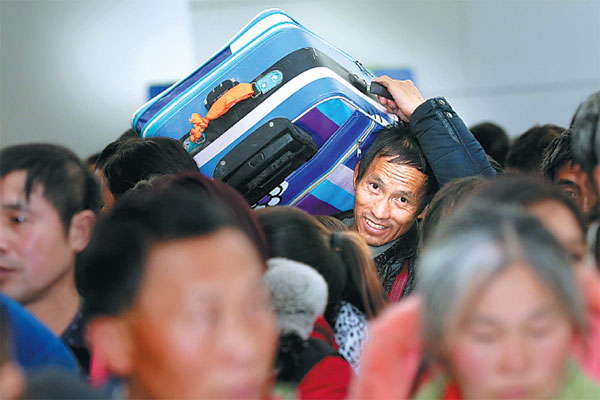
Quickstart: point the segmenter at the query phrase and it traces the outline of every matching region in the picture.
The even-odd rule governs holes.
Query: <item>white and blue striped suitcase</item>
[[[352,182],[353,168],[362,150],[372,141],[374,133],[395,120],[365,88],[373,77],[359,62],[311,32],[280,10],[270,9],[259,14],[221,50],[187,77],[176,83],[140,108],[133,117],[133,128],[143,137],[164,136],[179,139],[194,158],[202,174],[222,180],[239,190],[254,207],[282,204],[298,206],[313,214],[332,214],[352,208],[354,192]],[[224,92],[238,85],[252,83],[254,95],[234,105],[227,113],[209,122],[200,139],[190,140],[191,116],[195,113],[204,116]]]

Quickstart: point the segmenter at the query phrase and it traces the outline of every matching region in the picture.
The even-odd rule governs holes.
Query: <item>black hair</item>
[[[410,132],[409,128],[402,125],[395,125],[385,128],[377,133],[375,139],[366,151],[360,161],[357,172],[356,183],[360,182],[368,169],[375,159],[381,157],[393,157],[391,162],[416,168],[419,171],[426,175],[426,180],[421,190],[419,207],[418,212],[421,212],[428,204],[438,188],[438,183],[428,162],[416,138]]]
[[[328,285],[328,302],[324,315],[326,321],[333,327],[343,299],[350,302],[366,314],[368,318],[376,315],[385,305],[385,295],[379,281],[367,245],[360,249],[356,244],[356,240],[361,240],[355,232],[331,232],[306,212],[286,205],[259,210],[257,214],[259,222],[263,229],[269,248],[269,258],[283,257],[311,266],[323,276]],[[364,260],[371,262],[369,266],[365,265]]]
[[[469,176],[471,177],[460,178],[452,181],[443,186],[436,194],[432,200],[426,215],[422,222],[419,226],[420,230],[420,245],[425,246],[432,235],[432,232],[444,221],[454,213],[457,208],[465,202],[466,198],[472,194],[474,190],[488,182],[488,179],[480,176]]]
[[[159,137],[145,139],[135,138],[123,139],[108,145],[98,162],[97,168],[101,168],[109,188],[114,197],[118,198],[140,181],[155,175],[161,175],[172,174],[184,171],[198,171],[198,167],[191,156],[187,152],[179,141],[169,138]],[[111,151],[112,155],[108,156]]]
[[[575,217],[580,228],[585,233],[585,223],[580,210],[569,197],[555,186],[530,176],[506,175],[491,180],[491,181],[477,190],[470,198],[476,201],[481,200],[498,203],[527,207],[536,203],[548,200],[556,201],[566,206]]]
[[[0,177],[3,178],[12,172],[19,171],[26,171],[26,177],[24,191],[27,200],[36,185],[42,185],[44,198],[53,205],[60,217],[66,233],[68,233],[72,217],[77,213],[84,210],[90,210],[95,213],[100,210],[102,203],[99,185],[89,168],[71,151],[64,147],[52,144],[38,143],[11,146],[0,151]]]
[[[545,179],[551,183],[554,183],[558,170],[570,162],[574,160],[571,144],[571,131],[568,130],[553,139],[545,149],[541,166]]]
[[[491,166],[495,171],[496,172],[496,176],[499,176],[504,174],[504,167],[490,155],[488,154],[486,154],[488,160]]]
[[[506,156],[509,149],[509,138],[505,130],[498,125],[491,122],[483,122],[469,128],[476,139],[481,145],[486,153],[489,155],[503,167]]]
[[[544,150],[553,138],[554,138],[566,130],[559,126],[551,124],[547,124],[542,126],[538,125],[531,128],[518,137],[512,144],[506,156],[505,163],[506,169],[511,169],[516,170],[522,173],[528,173],[541,174],[541,166]]]
[[[573,133],[572,144],[573,151],[576,163],[580,165],[588,174],[595,188],[597,185],[593,177],[593,170],[596,165],[600,164],[600,90],[590,96],[586,101],[580,104],[572,120],[570,129]]]
[[[208,235],[222,228],[229,227],[239,229],[230,216],[223,209],[208,198],[200,198],[189,191],[171,189],[172,190],[128,196],[120,201],[109,214],[100,219],[89,245],[77,258],[75,274],[77,288],[84,299],[83,311],[86,318],[96,315],[117,315],[131,306],[136,298],[149,251],[152,245],[168,241]]]
[[[94,170],[95,168],[96,163],[99,158],[101,154],[101,152],[96,152],[89,156],[85,159],[85,163],[91,168]]]
[[[185,171],[177,174],[154,176],[149,179],[138,182],[135,187],[128,191],[122,198],[139,193],[150,193],[163,190],[178,189],[185,190],[195,195],[209,198],[220,204],[223,208],[230,212],[232,216],[237,223],[254,243],[264,261],[268,258],[267,243],[254,211],[243,197],[237,190],[221,181],[207,177],[197,172]]]

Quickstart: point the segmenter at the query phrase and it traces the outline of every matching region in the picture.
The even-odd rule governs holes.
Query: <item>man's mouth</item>
[[[0,281],[4,279],[15,271],[15,269],[10,267],[0,265]]]
[[[365,223],[370,227],[376,230],[382,230],[386,228],[385,226],[377,224],[369,219],[367,218],[365,218]]]

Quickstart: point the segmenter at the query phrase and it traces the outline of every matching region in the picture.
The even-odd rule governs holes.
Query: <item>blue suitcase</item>
[[[359,62],[311,32],[279,9],[270,9],[259,14],[222,49],[192,73],[145,104],[135,113],[132,124],[135,131],[143,137],[165,136],[180,140],[196,161],[202,174],[222,180],[239,190],[254,208],[277,205],[294,205],[314,214],[329,215],[353,208],[353,169],[364,148],[372,141],[375,132],[396,121],[366,89],[373,77]],[[201,117],[215,114],[215,108],[222,108],[221,115],[209,121]],[[243,97],[233,94],[244,91]]]

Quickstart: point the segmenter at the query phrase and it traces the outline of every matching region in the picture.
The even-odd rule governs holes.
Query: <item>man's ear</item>
[[[421,221],[424,219],[429,210],[430,204],[428,204],[420,213],[417,217],[418,220]]]
[[[596,165],[593,170],[593,178],[595,186],[595,187],[597,194],[600,190],[600,165]]]
[[[96,221],[96,215],[90,210],[84,210],[73,215],[70,225],[68,235],[68,241],[72,249],[77,253],[85,249],[91,237]]]
[[[360,160],[358,160],[354,168],[353,181],[353,186],[355,191],[356,191],[358,182],[357,181],[358,173],[360,162]]]
[[[86,334],[86,338],[93,356],[98,361],[106,365],[109,373],[122,377],[126,377],[132,374],[133,370],[133,343],[131,334],[125,321],[115,317],[104,316],[92,319],[88,324]]]

